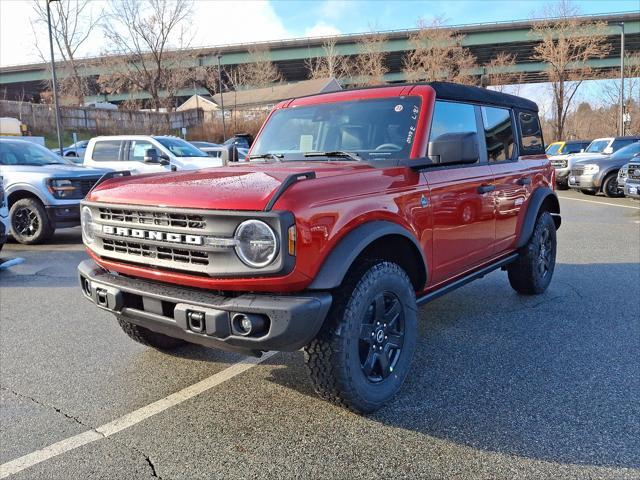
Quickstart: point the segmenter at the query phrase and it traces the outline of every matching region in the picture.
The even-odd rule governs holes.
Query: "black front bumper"
[[[78,205],[50,206],[45,207],[50,221],[54,228],[61,228],[72,227],[80,225],[80,205],[78,201]]]
[[[91,260],[85,260],[77,267],[84,296],[99,307],[120,316],[133,323],[165,335],[210,347],[250,354],[255,354],[261,351],[295,351],[308,344],[318,333],[331,305],[332,298],[329,292],[300,293],[288,295],[262,294],[243,294],[233,297],[225,296],[198,289],[175,286],[163,283],[131,278],[106,271]],[[264,332],[247,336],[240,333],[232,320],[237,315],[256,315],[265,320]],[[201,331],[194,331],[188,319],[194,311],[204,319]]]

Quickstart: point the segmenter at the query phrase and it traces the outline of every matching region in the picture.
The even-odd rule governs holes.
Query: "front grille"
[[[640,180],[640,165],[633,165],[635,166],[630,166],[628,170],[628,178],[636,180]]]
[[[552,166],[558,168],[566,168],[567,166],[567,161],[565,160],[552,160],[551,163]]]
[[[571,175],[576,176],[581,176],[584,172],[584,167],[574,167],[571,171]]]
[[[83,197],[87,195],[92,188],[99,179],[100,178],[90,178],[86,179],[79,180],[80,188]]]
[[[174,213],[151,211],[124,209],[119,209],[106,207],[99,208],[100,219],[103,220],[116,223],[157,226],[183,228],[190,229],[204,229],[206,224],[203,216],[199,215]]]
[[[204,252],[188,250],[170,247],[165,247],[146,244],[124,240],[116,240],[104,238],[102,240],[104,250],[111,252],[169,261],[184,264],[200,265],[204,266],[209,265],[208,253]]]

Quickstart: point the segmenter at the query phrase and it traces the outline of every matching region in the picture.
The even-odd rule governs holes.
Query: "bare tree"
[[[634,52],[625,54],[624,83],[624,100],[625,112],[630,114],[632,125],[629,127],[632,132],[637,131],[637,126],[640,122],[638,107],[640,100],[640,53]],[[622,91],[619,76],[619,71],[615,70],[610,73],[610,79],[600,82],[599,89],[599,96],[602,101],[602,106],[607,108],[608,116],[607,123],[616,126],[616,132],[619,132],[620,115],[617,109],[619,105],[621,92]],[[617,108],[609,108],[613,106]]]
[[[105,35],[112,48],[105,60],[103,68],[107,73],[100,76],[98,82],[106,92],[113,93],[126,90],[149,93],[151,100],[151,104],[156,110],[173,102],[172,96],[185,84],[180,85],[180,80],[188,81],[187,76],[175,71],[186,67],[182,66],[184,52],[178,52],[187,47],[190,43],[186,36],[188,21],[192,14],[192,0],[116,0],[112,2],[104,27]]]
[[[418,22],[418,30],[409,36],[409,42],[413,48],[404,56],[404,73],[409,81],[427,81],[446,80],[463,84],[476,84],[475,79],[471,71],[475,66],[475,58],[467,49],[462,46],[463,36],[448,28],[444,27],[444,19],[439,17],[427,24],[422,18]]]
[[[88,92],[88,82],[82,71],[83,62],[78,60],[78,51],[89,38],[101,20],[102,14],[92,12],[90,0],[61,0],[50,3],[51,13],[51,26],[53,39],[58,53],[63,62],[62,69],[58,65],[60,82],[59,87],[61,95],[74,98],[81,105]],[[39,0],[33,0],[33,9],[36,14],[36,25],[47,26],[47,14],[46,3]],[[36,46],[44,63],[46,56],[39,48],[36,41]]]
[[[307,59],[305,63],[308,73],[310,79],[335,78],[339,80],[350,77],[352,69],[351,64],[348,57],[340,54],[337,49],[335,37],[325,41],[321,48],[322,52],[319,56]]]
[[[388,38],[384,33],[373,33],[365,36],[357,42],[357,48],[360,52],[355,58],[353,64],[353,72],[352,77],[355,85],[360,86],[371,86],[380,85],[385,83],[384,76],[389,70],[385,63],[386,54],[385,50]]]
[[[534,48],[533,58],[547,64],[546,74],[553,94],[553,111],[552,120],[554,139],[564,139],[564,126],[573,101],[580,86],[585,79],[594,77],[588,64],[590,60],[603,57],[611,50],[606,41],[606,23],[580,18],[578,9],[568,0],[561,0],[546,9],[544,15],[545,20],[533,24],[532,35],[539,41]]]
[[[258,88],[264,87],[281,82],[283,78],[276,65],[272,62],[270,53],[267,47],[256,45],[249,48],[249,62],[236,67],[232,75],[234,79],[234,86],[240,86]]]
[[[516,64],[516,56],[502,51],[497,54],[485,67],[485,72],[484,79],[488,85],[492,86],[494,90],[501,92],[506,92],[511,85],[522,83],[522,74],[513,72]]]

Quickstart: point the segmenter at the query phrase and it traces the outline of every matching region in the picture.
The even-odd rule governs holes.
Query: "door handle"
[[[482,194],[491,192],[495,190],[495,185],[485,184],[483,184],[477,188],[478,193]]]
[[[526,186],[531,184],[531,178],[529,177],[523,177],[517,180],[517,184],[522,186]]]

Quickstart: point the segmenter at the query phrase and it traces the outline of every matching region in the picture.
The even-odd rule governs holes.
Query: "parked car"
[[[556,184],[559,189],[568,189],[568,175],[575,160],[574,154],[581,153],[587,149],[591,142],[587,140],[571,140],[569,141],[553,143],[547,147],[546,152],[549,159],[556,172]]]
[[[0,174],[0,252],[7,240],[8,235],[10,231],[9,212],[8,208],[7,201],[3,184],[3,178]]]
[[[522,295],[542,294],[551,282],[556,258],[556,229],[560,226],[559,203],[553,189],[553,170],[546,156],[535,102],[480,88],[438,82],[332,92],[280,103],[272,111],[250,151],[249,161],[217,169],[154,176],[117,178],[98,185],[82,204],[83,239],[93,258],[79,264],[80,285],[87,299],[115,315],[123,330],[136,341],[166,351],[188,342],[260,356],[263,351],[294,351],[305,347],[305,361],[316,391],[323,398],[358,412],[371,412],[381,407],[399,390],[409,371],[418,336],[417,307],[498,268],[506,269],[511,286]],[[491,310],[491,293],[487,293],[486,309]]]
[[[112,170],[127,170],[134,174],[165,172],[174,170],[191,170],[211,167],[222,166],[224,162],[220,159],[213,158],[183,139],[170,136],[153,136],[128,135],[124,136],[102,136],[93,138],[89,142],[84,159],[83,165],[87,167],[104,168]]]
[[[618,172],[621,167],[640,154],[640,137],[624,137],[636,139],[632,143],[610,155],[597,155],[575,163],[569,176],[568,184],[570,188],[581,191],[586,194],[593,195],[601,191],[608,197],[620,197],[625,195],[618,185]]]
[[[561,141],[552,143],[546,147],[545,153],[549,156],[559,156],[583,152],[587,148],[591,142],[591,140],[568,140],[566,141]]]
[[[82,164],[84,157],[89,141],[84,139],[83,141],[79,141],[64,148],[63,147],[62,155],[77,164]],[[59,148],[52,148],[51,151],[59,155]]]
[[[216,158],[222,158],[223,154],[226,150],[226,147],[222,145],[210,142],[198,141],[191,141],[190,143],[195,146],[202,151],[205,152],[208,156]]]
[[[27,141],[15,139],[0,139],[0,173],[3,177],[4,188],[9,210],[10,230],[16,241],[26,244],[36,244],[47,240],[57,228],[76,226],[80,224],[80,202],[98,180],[106,171],[86,168],[76,165],[41,146]]]
[[[625,196],[636,199],[640,199],[640,159],[637,155],[629,162],[628,167],[628,175],[624,186],[624,190]]]
[[[239,148],[244,148],[248,150],[252,145],[253,141],[253,135],[249,134],[238,133],[226,140],[223,144],[227,146],[230,145],[234,145]]]

